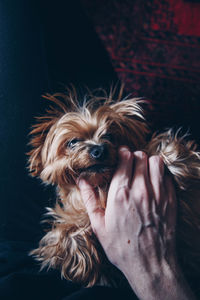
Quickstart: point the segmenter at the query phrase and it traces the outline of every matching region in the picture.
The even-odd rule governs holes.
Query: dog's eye
[[[71,140],[67,143],[67,147],[71,148],[75,147],[75,146],[79,141],[80,143],[80,139],[75,138]]]

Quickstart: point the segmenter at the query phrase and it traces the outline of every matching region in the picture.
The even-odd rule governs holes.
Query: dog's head
[[[80,106],[77,101],[70,96],[56,94],[44,96],[53,102],[55,108],[51,107],[47,112],[45,116],[37,118],[39,122],[34,127],[31,133],[32,137],[31,142],[32,149],[29,153],[29,167],[33,176],[39,176],[44,182],[58,185],[59,187],[74,185],[80,176],[86,177],[94,186],[103,186],[109,181],[118,161],[118,149],[120,145],[127,145],[131,150],[140,149],[144,146],[146,134],[148,130],[146,126],[140,105],[141,99],[132,99],[113,102],[110,97],[106,98],[95,98],[86,101]]]

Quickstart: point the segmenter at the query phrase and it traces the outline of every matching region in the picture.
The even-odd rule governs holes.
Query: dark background
[[[32,179],[28,174],[25,154],[28,150],[28,135],[35,116],[43,113],[47,103],[40,96],[47,92],[63,91],[65,85],[74,84],[81,98],[84,94],[86,86],[92,89],[102,87],[109,91],[110,84],[125,82],[125,94],[146,97],[151,105],[148,114],[148,119],[152,121],[152,126],[156,131],[171,126],[177,127],[183,126],[184,130],[190,129],[191,137],[199,141],[200,51],[200,24],[199,20],[200,8],[198,1],[158,1],[116,0],[50,1],[0,0],[0,143],[1,149],[0,196],[0,299],[61,299],[65,296],[69,299],[90,299],[101,297],[112,299],[133,296],[123,291],[116,291],[111,289],[95,288],[89,291],[61,280],[56,272],[38,273],[38,267],[27,254],[36,244],[42,234],[40,222],[44,207],[50,205],[56,194],[49,188],[42,186],[39,180]]]

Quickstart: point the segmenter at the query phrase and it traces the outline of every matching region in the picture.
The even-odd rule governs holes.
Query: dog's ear
[[[26,154],[29,156],[28,165],[30,172],[32,176],[39,176],[43,169],[42,156],[42,150],[48,133],[54,124],[65,114],[70,111],[77,111],[78,107],[77,97],[72,95],[75,95],[71,93],[65,94],[58,93],[53,95],[47,94],[42,97],[54,103],[50,105],[46,112],[44,116],[36,117],[37,123],[32,127],[32,131],[30,132],[31,138],[29,145],[33,148]]]
[[[121,136],[124,136],[125,141],[129,140],[131,146],[131,144],[138,148],[142,147],[146,140],[146,135],[147,135],[149,131],[146,120],[145,119],[143,110],[142,105],[145,104],[145,100],[144,100],[140,98],[133,98],[131,99],[123,100],[115,103],[111,105],[111,108],[114,112],[113,119],[113,123],[118,127],[121,132]]]
[[[32,130],[29,134],[33,136],[32,137],[29,144],[32,148],[27,154],[29,157],[28,161],[29,167],[30,172],[32,176],[39,176],[43,168],[42,157],[41,153],[42,153],[43,146],[45,142],[45,140],[50,129],[55,123],[57,120],[57,118],[50,115],[48,115],[41,117],[37,117],[38,123],[34,125]]]

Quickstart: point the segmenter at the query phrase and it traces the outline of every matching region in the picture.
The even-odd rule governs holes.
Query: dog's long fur
[[[86,286],[92,286],[102,278],[109,279],[112,267],[107,260],[101,247],[92,231],[89,219],[76,184],[77,180],[80,176],[85,177],[93,186],[99,198],[99,205],[105,208],[107,190],[118,160],[117,154],[119,146],[126,145],[133,151],[140,150],[144,151],[149,155],[160,155],[173,176],[176,188],[178,203],[177,230],[177,250],[180,263],[187,276],[200,276],[200,155],[194,142],[187,139],[178,132],[174,133],[170,130],[160,134],[154,134],[148,143],[146,138],[150,133],[143,115],[141,105],[143,100],[134,98],[113,102],[112,96],[99,98],[94,97],[79,106],[78,102],[72,94],[56,94],[44,96],[53,103],[53,104],[43,117],[39,117],[31,133],[32,137],[31,142],[32,149],[29,153],[29,167],[32,175],[40,177],[45,183],[57,186],[58,199],[55,208],[48,208],[48,215],[51,219],[52,228],[41,240],[38,248],[31,252],[41,263],[42,267],[55,268],[60,269],[62,274],[65,278],[82,284]],[[99,160],[91,155],[91,149],[103,145],[105,153]]]

